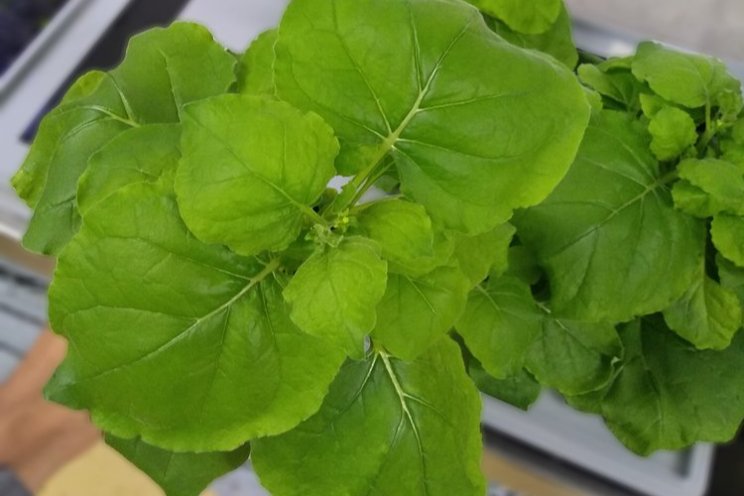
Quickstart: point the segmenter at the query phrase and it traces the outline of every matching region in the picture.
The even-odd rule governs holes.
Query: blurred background
[[[93,68],[109,68],[119,63],[128,37],[151,26],[167,24],[178,18],[204,22],[221,42],[240,53],[258,33],[276,24],[287,0],[0,0],[0,385],[8,379],[44,327],[46,308],[45,294],[52,262],[25,254],[18,243],[30,213],[12,194],[7,182],[24,157],[40,117],[58,101],[60,94],[77,76]],[[630,454],[616,442],[598,419],[568,409],[547,391],[528,414],[486,397],[483,428],[487,446],[484,467],[495,495],[560,496],[564,495],[741,496],[744,492],[744,444],[740,441],[719,448],[701,445],[682,453],[661,453],[645,460]],[[640,39],[655,39],[681,48],[713,54],[723,59],[738,78],[744,78],[744,0],[566,0],[575,21],[574,34],[579,48],[605,56],[630,54]],[[119,456],[100,443],[64,466],[42,489],[43,496],[158,496],[160,491]],[[210,496],[264,496],[249,466],[214,484]]]

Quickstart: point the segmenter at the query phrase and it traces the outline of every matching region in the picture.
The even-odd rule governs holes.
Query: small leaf
[[[658,111],[651,119],[649,125],[649,131],[652,137],[650,148],[656,158],[662,161],[671,160],[682,155],[684,151],[695,144],[698,138],[695,123],[688,113],[675,107],[665,107]]]
[[[164,174],[174,174],[180,158],[179,146],[181,134],[181,126],[176,124],[153,124],[127,130],[121,133],[90,158],[88,167],[81,177],[78,186],[77,199],[78,209],[83,216],[97,203],[103,200],[123,187],[136,182],[156,181]]]
[[[88,212],[83,227],[60,257],[50,292],[50,319],[54,330],[70,341],[69,354],[46,390],[52,399],[74,408],[88,408],[96,425],[118,437],[141,437],[145,442],[176,451],[231,451],[254,437],[282,433],[317,411],[328,388],[345,357],[342,351],[319,339],[301,332],[288,318],[288,309],[281,296],[283,280],[271,275],[277,267],[276,260],[264,268],[257,260],[237,256],[222,246],[202,244],[191,235],[181,221],[171,188],[162,184],[136,183],[118,191]]]
[[[688,180],[681,179],[674,184],[671,192],[675,208],[691,216],[702,219],[706,219],[715,215],[725,209],[725,205],[699,187],[692,184]]]
[[[710,209],[717,206],[723,211],[733,214],[744,215],[744,174],[736,165],[723,160],[713,159],[686,159],[678,165],[678,176],[712,197],[709,201]],[[719,213],[715,210],[714,214]]]
[[[744,267],[744,217],[725,214],[720,214],[714,217],[711,226],[711,233],[713,244],[724,257],[740,267]]]
[[[622,345],[614,326],[610,324],[584,322],[561,318],[549,313],[543,315],[541,332],[530,349],[527,360],[527,368],[537,379],[542,384],[555,389],[565,395],[572,396],[580,395],[600,389],[605,386],[614,378],[617,361],[622,357]]]
[[[425,2],[406,0],[310,0],[290,3],[280,26],[280,35],[276,44],[275,80],[278,97],[300,108],[318,113],[334,128],[342,145],[336,167],[345,176],[373,168],[389,156],[394,159],[404,193],[425,207],[436,225],[470,234],[483,233],[508,220],[515,208],[537,204],[544,199],[565,174],[574,157],[590,113],[589,105],[572,73],[543,54],[512,46],[490,30],[477,10],[461,1]],[[560,2],[556,0],[555,17],[560,12]]]
[[[502,37],[511,43],[524,48],[534,49],[549,54],[572,70],[576,67],[579,58],[577,50],[573,42],[571,20],[565,6],[561,5],[559,15],[546,31],[536,34],[527,34],[511,28],[506,23],[494,18],[486,19],[489,26]],[[527,4],[522,3],[520,9],[523,13]]]
[[[664,319],[667,325],[678,334],[699,349],[724,349],[729,346],[734,335],[742,325],[742,311],[739,300],[736,294],[722,286],[706,275],[701,267],[700,275],[680,300],[664,311]]]
[[[250,256],[266,250],[279,251],[287,248],[298,236],[306,221],[319,221],[320,217],[311,207],[322,195],[335,172],[333,161],[338,152],[338,144],[331,129],[315,113],[304,114],[285,103],[249,95],[222,95],[187,106],[184,113],[182,147],[183,156],[177,174],[175,186],[181,214],[189,228],[199,239],[207,243],[226,245],[239,254]]]
[[[405,200],[397,199],[386,199],[369,205],[362,205],[363,209],[357,218],[362,232],[380,245],[383,258],[387,260],[391,271],[410,275],[415,277],[425,275],[441,263],[436,248],[435,234],[431,220],[422,206]]]
[[[304,332],[324,338],[341,347],[353,358],[362,358],[364,354],[364,338],[374,328],[376,320],[376,306],[385,294],[387,265],[381,258],[378,245],[372,241],[361,237],[346,237],[338,247],[326,247],[312,256],[301,266],[284,291],[284,297],[291,307],[291,318]]]
[[[393,355],[405,360],[414,360],[442,335],[448,331],[463,312],[471,286],[467,278],[457,268],[441,267],[428,274],[418,278],[392,273],[388,275],[387,289],[377,308],[377,324],[372,336],[376,343],[382,346]]]
[[[470,294],[465,311],[456,324],[456,330],[462,336],[468,349],[490,375],[497,379],[503,379],[515,375],[523,368],[528,350],[540,332],[540,319],[529,286],[509,275],[498,279],[490,279],[486,287],[479,286]]]
[[[741,385],[744,380],[744,369],[740,366],[744,358],[744,333],[739,333],[729,348],[723,351],[698,351],[676,336],[665,326],[662,318],[655,316],[626,326],[621,333],[626,352],[622,371],[602,401],[602,413],[608,426],[628,448],[644,456],[658,450],[678,450],[689,446],[696,442],[727,442],[734,437],[744,417],[744,397],[741,393]]]
[[[505,223],[486,233],[474,236],[467,236],[461,235],[456,237],[454,255],[460,267],[470,280],[472,288],[481,283],[492,271],[499,275],[505,271],[508,265],[508,255],[509,247],[515,232],[515,228],[511,224]]]
[[[544,203],[517,215],[514,220],[520,240],[535,253],[548,276],[551,293],[550,307],[563,317],[594,322],[617,322],[664,309],[681,296],[693,281],[702,259],[706,232],[704,224],[673,208],[669,185],[675,175],[662,175],[657,162],[648,150],[649,136],[644,126],[622,112],[604,111],[590,125],[576,162],[565,179]]]
[[[238,468],[247,461],[250,453],[250,446],[247,444],[231,452],[189,453],[176,453],[164,450],[148,444],[139,439],[122,439],[106,434],[106,443],[117,451],[146,474],[163,489],[168,496],[198,496],[214,480]]]
[[[332,494],[382,496],[482,496],[486,489],[480,470],[482,443],[480,429],[480,398],[472,382],[465,373],[459,349],[445,336],[414,362],[403,362],[378,353],[360,362],[349,361],[340,372],[321,410],[297,428],[283,435],[254,441],[252,458],[254,467],[263,485],[276,496],[327,496]]]
[[[534,0],[528,3],[518,0],[467,0],[486,13],[501,20],[515,32],[527,34],[538,34],[547,32],[557,21],[563,8],[563,0]]]
[[[275,28],[264,32],[255,39],[240,59],[238,71],[238,92],[244,94],[273,96],[275,92],[273,73],[274,56],[274,47],[279,33]]]
[[[56,256],[78,229],[80,220],[76,205],[76,194],[79,178],[86,169],[90,157],[107,143],[126,130],[146,124],[179,122],[182,105],[226,92],[234,82],[235,58],[217,44],[206,29],[195,24],[178,22],[166,29],[156,28],[132,38],[121,66],[102,76],[98,72],[85,78],[62,104],[45,117],[27,159],[12,181],[18,193],[36,208],[23,243],[29,250]]]
[[[624,109],[631,110],[636,109],[639,104],[639,96],[642,86],[632,74],[629,70],[604,70],[597,66],[590,64],[583,64],[578,67],[577,73],[582,82],[616,104],[622,105]]]
[[[653,42],[644,42],[639,45],[632,66],[633,73],[639,80],[647,82],[654,92],[666,100],[692,108],[704,107],[708,105],[716,107],[727,101],[726,93],[740,93],[740,83],[728,73],[725,65],[719,60],[709,57],[675,51]],[[741,110],[741,103],[728,102]],[[732,112],[736,109],[726,109]]]

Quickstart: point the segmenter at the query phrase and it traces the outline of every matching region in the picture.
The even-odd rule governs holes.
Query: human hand
[[[99,439],[99,434],[91,424],[85,413],[72,411],[43,399],[43,387],[65,354],[66,344],[62,339],[47,331],[40,338],[14,374],[6,384],[0,386],[0,464],[11,468],[26,488],[33,492],[37,492],[51,476],[66,463],[83,452]]]

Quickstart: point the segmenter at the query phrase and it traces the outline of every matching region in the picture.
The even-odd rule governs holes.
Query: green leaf
[[[333,161],[338,152],[338,144],[331,129],[315,113],[304,114],[285,103],[254,96],[238,95],[223,95],[189,105],[184,112],[182,148],[183,156],[177,173],[175,187],[181,214],[189,228],[199,239],[207,243],[226,245],[239,254],[250,256],[266,250],[279,251],[287,248],[298,236],[306,221],[320,221],[320,217],[311,207],[322,195],[335,172]]]
[[[580,395],[600,389],[608,384],[615,375],[616,364],[622,356],[622,345],[613,324],[585,322],[559,318],[552,313],[543,314],[541,330],[530,350],[527,358],[526,367],[537,379],[542,384],[555,389],[565,395],[572,396]]]
[[[378,244],[361,236],[346,237],[337,247],[326,246],[312,256],[301,266],[284,291],[284,297],[291,307],[291,318],[303,331],[326,339],[340,346],[353,358],[362,358],[364,354],[364,338],[374,328],[376,321],[376,306],[385,294],[387,274],[387,265],[380,257],[380,250]]]
[[[46,390],[52,399],[72,407],[89,409],[96,424],[119,438],[141,437],[145,442],[176,451],[222,451],[235,449],[254,437],[280,433],[290,429],[317,410],[344,358],[343,352],[324,341],[300,332],[288,319],[288,309],[281,296],[283,278],[271,276],[278,266],[277,260],[264,267],[256,260],[236,256],[224,247],[203,244],[194,238],[182,223],[171,190],[160,184],[137,183],[118,191],[89,212],[82,228],[60,257],[50,293],[50,317],[53,328],[70,342],[68,357]]]
[[[681,298],[664,311],[664,319],[667,325],[678,334],[699,349],[724,349],[729,346],[734,335],[742,325],[742,311],[738,297],[735,293],[723,287],[704,273],[704,268],[702,263],[700,273],[693,284]]]
[[[465,311],[455,326],[471,353],[483,366],[490,375],[497,379],[503,379],[515,375],[523,368],[528,350],[540,332],[540,319],[529,286],[511,275],[496,279],[490,279],[486,287],[479,286],[470,294]]]
[[[181,126],[174,124],[153,124],[130,129],[119,134],[90,158],[87,169],[81,176],[77,192],[77,207],[83,217],[98,203],[125,186],[138,182],[156,181],[164,174],[174,174],[180,158],[179,146],[181,134]]]
[[[65,130],[63,124],[65,119],[56,115],[64,113],[57,110],[42,118],[36,138],[22,166],[13,177],[11,183],[19,197],[25,201],[30,208],[36,207],[44,191],[46,184],[46,179],[51,161],[50,153],[54,151],[63,135]],[[105,72],[97,71],[87,72],[73,83],[61,100],[61,107],[93,94],[107,76]]]
[[[661,317],[651,317],[627,326],[621,333],[626,350],[626,358],[622,371],[602,401],[602,412],[608,426],[627,447],[637,453],[647,455],[657,450],[678,450],[699,442],[727,442],[734,437],[744,417],[744,397],[741,393],[741,386],[744,380],[744,369],[740,366],[744,358],[744,333],[740,333],[725,351],[697,351],[667,329]]]
[[[505,23],[493,18],[486,19],[489,26],[503,38],[515,45],[525,48],[534,49],[549,54],[572,70],[576,67],[579,58],[578,53],[573,41],[571,19],[565,7],[561,5],[560,14],[547,30],[538,34],[528,34],[512,29]],[[526,4],[522,3],[522,11]]]
[[[739,299],[744,315],[744,268],[738,267],[718,254],[716,257],[716,265],[718,269],[718,274],[721,286],[734,292]]]
[[[496,379],[489,375],[477,360],[473,359],[468,362],[468,373],[475,384],[481,392],[499,400],[503,401],[523,410],[528,410],[531,405],[538,399],[541,391],[541,386],[526,370],[522,369],[515,375],[502,379]]]
[[[414,360],[442,335],[449,331],[464,309],[471,286],[468,280],[459,269],[450,267],[441,267],[426,275],[418,278],[392,273],[388,275],[387,289],[377,308],[377,324],[372,335],[373,340],[395,356],[405,360]]]
[[[714,216],[725,209],[725,205],[723,204],[714,197],[686,180],[683,179],[676,182],[672,188],[672,196],[675,208],[689,215],[703,219]]]
[[[148,444],[137,438],[133,439],[122,439],[106,434],[106,443],[117,451],[146,474],[163,489],[167,496],[199,496],[202,492],[214,480],[238,468],[247,461],[251,447],[247,444],[231,452],[191,453],[176,453],[164,450]]]
[[[642,86],[632,74],[629,70],[603,70],[599,67],[591,64],[583,64],[578,67],[577,72],[580,80],[589,87],[595,90],[603,96],[628,110],[632,110],[638,108],[639,104],[639,96]]]
[[[734,164],[723,160],[713,159],[686,159],[679,164],[678,169],[679,176],[712,197],[706,204],[710,205],[705,209],[711,211],[715,214],[724,211],[734,214],[744,215],[744,173]],[[715,211],[716,207],[721,209]]]
[[[223,93],[233,84],[235,59],[214,41],[206,29],[195,24],[177,23],[166,29],[157,28],[135,37],[131,41],[125,59],[119,67],[103,76],[98,73],[86,77],[63,103],[45,118],[27,159],[13,180],[14,188],[36,209],[23,242],[28,249],[46,254],[56,255],[79,228],[80,220],[76,206],[76,193],[79,178],[85,170],[91,156],[120,133],[143,124],[178,122],[180,109],[186,103]]]
[[[660,110],[673,106],[670,103],[654,94],[642,93],[638,96],[643,114],[650,119],[654,117]]]
[[[689,108],[695,108],[708,106],[717,107],[723,102],[728,102],[727,93],[741,93],[740,83],[728,73],[724,64],[719,60],[709,57],[675,51],[653,42],[645,42],[640,44],[632,64],[632,72],[639,80],[647,82],[654,92],[666,100],[683,105]],[[741,101],[738,105],[733,101],[733,105],[741,109]]]
[[[391,272],[397,272],[417,277],[428,273],[441,262],[431,221],[423,206],[402,199],[387,199],[368,205],[362,205],[362,209],[357,218],[362,232],[380,245],[382,256],[388,261]]]
[[[501,20],[515,32],[527,34],[538,34],[547,32],[558,20],[561,13],[564,9],[562,0],[535,0],[528,2],[520,0],[467,0],[486,13]]]
[[[656,158],[662,161],[671,160],[681,155],[697,142],[698,136],[695,123],[688,113],[675,107],[663,107],[651,119],[649,125],[649,131],[652,137],[650,148]]]
[[[339,374],[320,412],[289,433],[276,437],[256,440],[253,444],[253,465],[264,486],[275,496],[325,496],[334,494],[380,496],[483,496],[485,485],[480,469],[482,443],[479,425],[480,415],[480,398],[472,382],[465,373],[459,350],[451,340],[443,337],[422,356],[413,362],[402,362],[377,353],[361,362],[348,362]]]
[[[342,142],[337,167],[343,175],[372,169],[391,153],[400,175],[402,191],[425,207],[434,221],[448,228],[475,234],[485,232],[508,220],[513,209],[540,203],[564,175],[576,152],[591,109],[573,75],[543,54],[521,49],[502,40],[486,26],[479,12],[461,1],[363,0],[309,0],[291,3],[280,26],[280,35],[276,45],[275,80],[279,97],[298,107],[317,112],[331,124]]]
[[[738,142],[726,137],[719,137],[718,143],[722,152],[720,158],[735,165],[744,173],[744,143]]]
[[[744,267],[744,217],[736,216],[725,214],[720,214],[714,217],[711,226],[711,233],[713,244],[724,257],[740,267]]]
[[[570,396],[564,395],[564,399],[567,405],[581,412],[602,415],[602,401],[612,383],[609,383],[605,389],[601,389],[580,395],[574,396]]]
[[[510,247],[508,251],[508,267],[506,274],[514,276],[518,278],[530,286],[535,284],[540,280],[543,275],[542,271],[539,266],[534,253],[523,245],[516,245]]]
[[[275,92],[273,73],[274,56],[274,48],[278,35],[277,29],[272,29],[264,32],[255,39],[245,53],[241,56],[238,71],[238,92],[244,94],[273,96]]]
[[[479,235],[471,236],[457,235],[455,242],[454,257],[462,271],[467,275],[473,287],[481,283],[489,274],[492,269],[497,273],[503,273],[508,265],[508,250],[516,229],[511,224],[507,223],[501,225],[490,231]]]
[[[582,88],[589,104],[591,105],[592,115],[594,115],[602,111],[604,107],[604,103],[601,95],[597,92],[589,87],[583,86]]]
[[[663,309],[680,297],[693,281],[702,258],[705,238],[705,224],[674,210],[668,184],[674,176],[662,176],[659,166],[648,150],[649,138],[643,125],[618,112],[604,111],[589,127],[576,162],[566,178],[544,203],[517,216],[514,221],[522,242],[535,253],[549,278],[551,293],[551,308],[561,316],[595,322],[619,322]]]

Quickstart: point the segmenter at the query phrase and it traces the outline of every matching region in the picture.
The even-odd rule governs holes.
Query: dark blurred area
[[[717,447],[716,452],[710,486],[708,492],[708,496],[740,496],[744,495],[744,433],[740,432],[738,439],[734,442]]]
[[[12,63],[33,40],[49,21],[68,0],[0,0],[0,75],[5,72]]]

